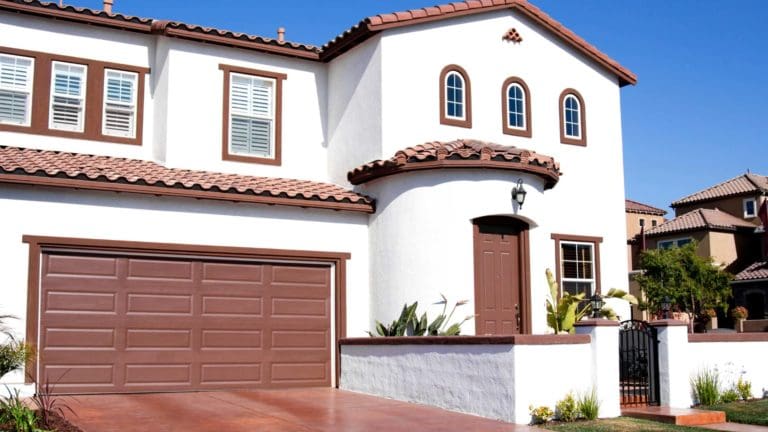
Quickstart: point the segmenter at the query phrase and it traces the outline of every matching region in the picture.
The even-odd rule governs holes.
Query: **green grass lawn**
[[[619,418],[589,421],[583,421],[553,425],[548,425],[538,426],[546,430],[568,432],[614,432],[618,431],[627,432],[711,432],[710,430],[700,428],[679,426],[639,419],[624,417]]]
[[[757,425],[761,425],[768,426],[768,399],[763,399],[746,402],[736,402],[711,406],[702,408],[706,409],[724,411],[728,421],[733,422]]]

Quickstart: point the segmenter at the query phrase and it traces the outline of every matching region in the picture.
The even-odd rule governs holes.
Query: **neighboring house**
[[[648,230],[654,228],[664,222],[667,211],[649,205],[626,199],[625,202],[625,212],[627,228],[627,252],[629,270],[632,271],[638,269],[639,264],[637,260],[639,253],[645,245],[642,234]]]
[[[711,257],[715,263],[735,276],[733,284],[734,304],[745,306],[750,310],[750,319],[763,318],[768,312],[768,284],[762,270],[765,259],[765,229],[759,215],[761,207],[765,206],[768,193],[768,177],[750,173],[746,173],[685,197],[672,203],[671,207],[675,210],[676,217],[645,232],[646,246],[651,249],[681,246],[695,240],[698,244],[697,253],[702,256]]]
[[[38,347],[29,375],[41,381],[52,378],[62,392],[124,392],[333,385],[338,372],[337,339],[363,335],[378,321],[392,321],[406,302],[418,301],[434,315],[440,295],[471,301],[460,314],[478,314],[462,331],[467,334],[545,333],[546,268],[552,268],[566,291],[591,294],[610,287],[626,288],[625,234],[620,89],[637,81],[633,74],[526,1],[467,2],[370,17],[321,47],[255,36],[197,26],[27,0],[0,0],[0,200],[5,228],[0,233],[3,311],[20,316],[18,331]],[[582,190],[597,187],[601,199],[585,206]],[[19,384],[22,373],[6,379]]]

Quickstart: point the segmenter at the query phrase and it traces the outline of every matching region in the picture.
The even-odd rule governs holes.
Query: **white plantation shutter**
[[[267,157],[273,157],[274,129],[274,94],[275,84],[274,80],[232,73],[230,83],[230,153]]]
[[[104,92],[103,120],[102,133],[105,135],[135,138],[135,127],[137,104],[137,90],[138,74],[131,72],[127,72],[105,69]]]
[[[24,125],[30,125],[33,70],[34,60],[31,58],[0,54],[0,123]]]
[[[50,129],[56,129],[83,132],[84,121],[85,103],[86,66],[57,62],[53,62],[53,72],[51,82],[50,121]]]

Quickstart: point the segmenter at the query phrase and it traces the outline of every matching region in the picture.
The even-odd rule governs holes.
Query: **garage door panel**
[[[41,280],[42,299],[40,364],[42,376],[63,377],[56,391],[64,393],[99,393],[241,388],[272,388],[330,384],[330,355],[332,348],[330,329],[330,268],[304,265],[284,265],[154,257],[106,257],[98,255],[45,253],[45,264]]]

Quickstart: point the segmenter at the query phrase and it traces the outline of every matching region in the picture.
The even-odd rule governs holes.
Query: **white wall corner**
[[[619,325],[589,325],[589,321],[576,326],[576,333],[590,335],[592,356],[591,367],[591,380],[600,403],[599,418],[613,418],[621,415],[619,387]],[[586,392],[592,389],[585,389]]]
[[[681,323],[681,325],[674,325],[656,326],[658,333],[658,346],[660,398],[661,406],[667,406],[673,408],[689,408],[692,404],[690,385],[690,367],[688,353],[688,339],[687,326]]]

